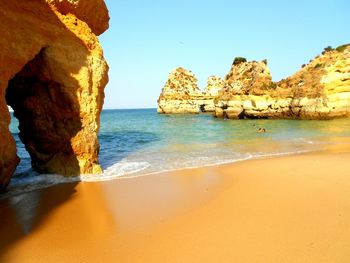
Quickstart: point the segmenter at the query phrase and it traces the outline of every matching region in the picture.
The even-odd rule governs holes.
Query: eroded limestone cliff
[[[46,0],[30,1],[14,0],[12,1],[0,1],[0,139],[0,189],[6,187],[18,163],[15,141],[9,131],[10,116],[6,105],[10,105],[14,110],[14,114],[19,120],[20,137],[31,157],[33,167],[40,172],[55,173],[67,175],[77,175],[81,173],[100,173],[101,169],[98,163],[99,146],[97,136],[99,125],[99,117],[102,107],[104,96],[104,88],[108,80],[108,67],[103,56],[103,51],[96,36],[108,28],[108,11],[103,1],[73,0]]]
[[[199,88],[197,79],[194,74],[190,71],[180,67],[172,71],[169,75],[158,100],[158,113],[198,113],[201,111],[207,111],[209,106],[213,112],[214,108],[215,110],[213,99],[208,97],[203,94]]]
[[[244,61],[240,62],[235,61],[225,79],[226,84],[215,99],[215,116],[218,117],[234,118],[253,117],[259,116],[260,112],[256,112],[255,108],[261,108],[261,103],[270,92],[274,87],[270,73],[266,61],[257,62],[257,61],[248,62]]]
[[[350,45],[344,45],[334,49],[328,48],[308,64],[303,66],[298,72],[284,80],[274,83],[271,77],[266,60],[259,62],[255,61],[247,62],[244,58],[236,57],[229,72],[223,81],[217,77],[209,78],[207,90],[201,94],[206,99],[207,111],[214,111],[214,116],[234,119],[239,118],[285,118],[308,119],[326,119],[350,116]],[[166,111],[179,97],[177,91],[182,89],[180,82],[175,90],[170,85],[167,92],[173,94],[170,101],[165,97],[161,100],[164,113],[174,113],[174,111]],[[187,102],[191,103],[193,112],[198,113],[202,102],[198,98],[197,94],[193,96],[187,96],[175,113],[185,113],[181,110],[187,107]]]
[[[219,90],[221,90],[223,83],[221,78],[214,76],[208,77],[208,87],[202,92],[198,86],[198,80],[192,72],[181,67],[174,70],[170,73],[159,97],[158,102],[158,113],[168,113],[172,114],[181,113],[188,113],[211,112],[215,111],[214,99],[217,95]]]
[[[284,97],[291,98],[290,106],[291,110],[291,115],[296,118],[309,119],[326,119],[338,117],[345,117],[350,116],[350,45],[345,45],[337,48],[324,51],[322,55],[318,56],[312,60],[300,70],[290,77],[277,83],[280,89],[287,91]]]
[[[222,90],[215,100],[215,116],[219,117],[236,118],[284,118],[307,119],[328,119],[338,117],[345,117],[350,116],[350,45],[345,45],[334,49],[329,49],[302,67],[298,72],[284,80],[277,83],[273,83],[267,68],[252,62],[233,66],[230,72],[226,77],[227,82],[233,78],[232,83]]]
[[[218,96],[219,92],[224,88],[226,84],[224,80],[217,76],[213,75],[209,77],[207,81],[207,86],[204,92],[205,94],[209,96],[214,97]]]

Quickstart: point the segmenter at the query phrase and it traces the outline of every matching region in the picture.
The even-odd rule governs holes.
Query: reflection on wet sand
[[[0,228],[0,262],[186,262],[253,262],[262,258],[267,262],[349,262],[350,222],[349,153],[319,153],[260,160],[254,160],[228,165],[184,170],[154,175],[105,182],[70,184],[64,184],[0,201],[2,214]]]
[[[92,184],[87,187],[85,184],[61,184],[53,187],[32,192],[9,198],[1,201],[0,208],[3,217],[0,226],[1,235],[0,240],[1,247],[0,260],[6,262],[16,258],[15,262],[36,262],[29,255],[46,251],[51,251],[53,247],[58,251],[68,246],[75,246],[82,243],[82,240],[96,240],[102,236],[107,235],[114,226],[112,217],[105,205],[100,184]],[[13,248],[16,256],[12,253],[10,248]]]
[[[12,197],[1,201],[0,208],[5,218],[6,224],[0,224],[0,230],[2,234],[0,238],[1,250],[0,260],[20,262],[34,262],[37,254],[53,260],[74,257],[83,257],[87,254],[91,256],[115,251],[119,251],[121,247],[137,242],[139,236],[148,235],[157,225],[174,216],[185,213],[205,202],[217,194],[224,182],[223,177],[218,174],[215,169],[198,169],[194,170],[185,170],[179,174],[153,175],[142,177],[95,183],[64,184]],[[64,257],[59,255],[64,250]],[[50,251],[50,255],[46,255],[46,251]]]
[[[225,178],[222,173],[218,173],[215,168],[208,168],[204,169],[200,168],[195,170],[190,169],[179,172],[152,175],[135,178],[124,179],[102,183],[107,202],[117,221],[120,231],[144,230],[144,228],[151,227],[159,223],[176,215],[184,213],[213,197],[223,186],[225,182]]]

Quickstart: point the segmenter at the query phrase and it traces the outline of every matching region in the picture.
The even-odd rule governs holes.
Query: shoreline
[[[253,262],[262,259],[268,262],[345,262],[350,260],[350,254],[346,248],[350,241],[350,194],[348,190],[350,180],[349,153],[311,153],[246,161],[218,166],[182,170],[122,180],[62,184],[17,196],[0,201],[0,207],[3,212],[2,218],[0,244],[0,259],[9,262],[37,262],[38,258],[46,257],[52,263],[78,257],[82,262],[110,261],[114,258],[121,262],[233,262]]]
[[[90,182],[105,182],[117,180],[126,180],[141,177],[157,175],[160,175],[165,173],[178,172],[185,170],[189,170],[203,168],[219,167],[249,161],[270,159],[291,156],[295,156],[307,154],[321,154],[333,152],[334,153],[343,153],[350,152],[350,139],[346,137],[337,137],[331,139],[337,142],[327,145],[327,141],[323,148],[305,150],[293,152],[272,153],[268,154],[254,155],[256,156],[251,155],[245,158],[218,163],[187,167],[183,167],[166,170],[157,171],[145,173],[141,171],[137,171],[124,175],[100,176],[102,175],[83,175],[75,177],[67,177],[56,174],[39,174],[35,175],[39,182],[41,180],[48,185],[40,185],[32,188],[29,186],[29,190],[20,189],[18,193],[12,193],[18,189],[14,188],[9,192],[0,193],[0,201],[4,199],[35,191],[52,187],[56,185],[71,183]],[[52,183],[44,181],[45,179],[52,180],[57,180],[56,182]],[[103,171],[104,174],[108,169],[108,168]],[[29,184],[24,184],[22,185],[26,186]]]
[[[189,167],[183,167],[153,172],[142,174],[136,174],[141,171],[132,172],[127,175],[123,175],[107,176],[102,177],[99,175],[90,174],[92,175],[82,175],[74,177],[66,177],[62,175],[56,174],[38,174],[37,177],[46,177],[53,178],[57,177],[57,180],[61,180],[60,182],[56,182],[49,185],[41,185],[36,188],[21,192],[17,193],[6,192],[4,193],[0,193],[0,201],[9,198],[39,190],[40,190],[56,186],[62,184],[80,183],[87,182],[92,183],[105,182],[117,180],[128,180],[136,178],[143,177],[158,175],[189,170],[205,168],[212,168],[230,165],[234,165],[234,164],[248,161],[259,160],[271,159],[284,157],[289,156],[296,156],[300,155],[318,153],[320,154],[326,152],[327,150],[324,149],[320,150],[308,150],[296,152],[280,153],[267,155],[255,156],[250,156],[250,157],[221,163],[204,165]],[[350,148],[348,151],[350,152]]]

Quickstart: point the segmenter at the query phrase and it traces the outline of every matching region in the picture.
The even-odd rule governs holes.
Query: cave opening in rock
[[[30,155],[32,168],[42,173],[57,173],[69,175],[79,174],[79,165],[72,148],[71,144],[71,140],[81,128],[81,123],[79,113],[79,108],[76,107],[75,99],[62,84],[54,80],[54,75],[51,71],[45,47],[19,71],[9,82],[6,91],[6,102],[14,110],[13,115],[18,121],[18,131],[13,134],[17,143],[18,153],[21,158],[21,145],[19,141],[23,142],[25,148]]]
[[[244,108],[241,113],[238,114],[238,118],[241,119],[245,119],[246,117]]]

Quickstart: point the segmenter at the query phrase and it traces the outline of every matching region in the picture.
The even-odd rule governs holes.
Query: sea
[[[103,110],[101,116],[101,124],[99,133],[100,151],[99,160],[104,172],[100,175],[87,175],[69,178],[59,175],[39,174],[32,170],[30,157],[19,138],[18,121],[12,116],[10,129],[17,143],[18,155],[21,160],[5,194],[1,194],[0,199],[8,196],[15,195],[61,183],[66,183],[76,181],[94,181],[120,179],[151,174],[161,174],[162,172],[190,168],[225,164],[260,158],[267,158],[322,150],[331,145],[343,143],[341,138],[350,138],[350,119],[322,120],[278,120],[256,119],[236,120],[218,119],[207,113],[190,115],[186,114],[171,115],[167,114],[158,114],[156,109],[119,109],[117,110]],[[260,127],[265,128],[266,132],[261,134],[257,132]]]

